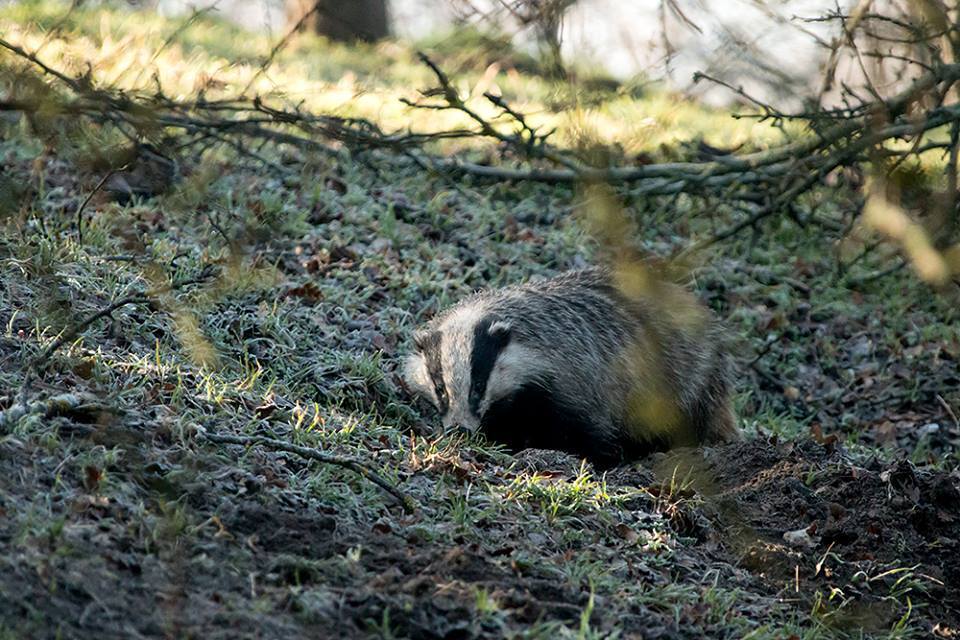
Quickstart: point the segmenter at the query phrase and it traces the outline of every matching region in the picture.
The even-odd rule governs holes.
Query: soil
[[[409,516],[387,511],[371,524],[290,487],[277,478],[303,471],[303,462],[280,454],[256,454],[251,472],[237,468],[232,461],[203,450],[179,450],[142,435],[125,439],[125,453],[109,469],[78,467],[9,436],[0,445],[0,466],[21,471],[0,477],[0,512],[6,516],[21,503],[44,508],[33,496],[43,491],[62,518],[46,528],[13,527],[18,518],[0,519],[0,545],[15,552],[0,553],[0,620],[20,620],[39,637],[202,637],[206,638],[341,637],[381,634],[384,627],[397,637],[436,638],[503,637],[547,621],[575,627],[585,614],[592,627],[630,637],[701,637],[719,629],[696,605],[676,611],[645,602],[596,595],[592,604],[590,586],[559,578],[552,563],[535,561],[552,556],[552,532],[539,534],[511,521],[479,518],[473,525],[481,538],[431,533],[420,512]],[[621,523],[606,522],[600,512],[583,513],[578,521],[582,535],[567,539],[561,555],[569,560],[581,553],[654,588],[710,571],[744,592],[737,605],[746,615],[758,615],[771,603],[820,607],[832,625],[881,631],[896,623],[895,599],[910,595],[914,613],[928,629],[960,629],[960,480],[955,473],[920,471],[907,462],[854,464],[840,449],[814,443],[757,439],[709,450],[661,454],[607,473],[608,489],[643,487],[647,493],[620,506]],[[580,461],[556,452],[525,451],[503,469],[498,460],[467,459],[464,481],[477,481],[480,473],[506,479],[524,468],[568,478],[578,474]],[[631,546],[635,528],[660,513],[683,541],[668,566],[657,566]],[[144,511],[142,488],[164,486],[181,500],[150,497]],[[497,603],[498,616],[477,615],[479,592]],[[810,594],[838,592],[843,595],[817,605]],[[680,476],[690,481],[668,495],[668,483]],[[107,497],[100,490],[108,481],[124,489]],[[141,464],[147,450],[163,463]]]
[[[940,626],[957,629],[960,615],[960,474],[922,471],[905,461],[887,464],[874,460],[860,466],[838,451],[810,442],[752,442],[712,450],[705,458],[704,474],[715,482],[714,493],[707,487],[711,538],[748,569],[772,585],[807,593],[813,588],[841,589],[848,602],[837,618],[845,624],[878,632],[892,627],[899,617],[892,594],[905,588],[922,607],[913,614],[928,620],[927,629]]]

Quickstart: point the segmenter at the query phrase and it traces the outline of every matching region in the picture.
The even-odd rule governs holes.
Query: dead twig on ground
[[[76,220],[78,240],[78,244],[83,245],[83,213],[86,207],[92,199],[112,176],[120,172],[124,171],[129,167],[129,163],[121,167],[108,171],[90,192],[77,209]]]
[[[406,513],[413,513],[416,509],[416,505],[412,498],[402,492],[378,473],[362,462],[349,458],[338,456],[315,449],[276,439],[260,436],[246,436],[209,433],[205,430],[200,433],[202,438],[211,442],[223,444],[234,444],[247,447],[258,446],[278,451],[282,451],[295,454],[307,459],[344,468],[352,471],[376,485],[396,499]]]
[[[182,289],[188,286],[205,282],[213,277],[215,270],[208,266],[201,271],[197,276],[177,281],[162,287],[126,296],[95,312],[68,327],[25,367],[24,379],[18,394],[18,400],[8,412],[19,406],[18,412],[28,405],[29,391],[35,378],[41,375],[47,364],[55,353],[98,320],[108,317],[121,308],[129,305],[148,304],[155,300],[158,296]],[[9,412],[7,417],[15,414]]]

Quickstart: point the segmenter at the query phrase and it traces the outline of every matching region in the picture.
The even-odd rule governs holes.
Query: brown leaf
[[[543,244],[543,239],[536,234],[536,232],[529,228],[524,228],[517,234],[516,238],[520,241],[527,242],[535,244]]]
[[[88,358],[80,361],[73,367],[73,371],[76,375],[85,380],[88,380],[93,377],[94,361],[93,359]]]
[[[812,439],[816,442],[826,447],[831,447],[837,443],[839,439],[836,434],[825,435],[820,424],[815,422],[811,424],[810,430]]]
[[[89,491],[93,491],[97,489],[103,477],[102,470],[92,465],[89,465],[84,467],[85,474],[84,483],[85,488]]]
[[[314,282],[308,282],[300,286],[289,289],[283,294],[282,298],[297,297],[311,303],[316,303],[323,300],[323,294]]]
[[[444,556],[442,560],[442,565],[450,566],[462,559],[465,554],[464,548],[458,546],[450,549]]]
[[[347,246],[338,246],[330,249],[330,260],[336,262],[355,262],[359,259],[357,253]]]
[[[876,434],[875,439],[878,444],[886,444],[895,443],[897,439],[897,432],[896,425],[892,422],[888,420],[875,427]]]
[[[373,346],[387,355],[395,355],[396,339],[392,337],[388,338],[382,334],[378,333],[373,336],[372,341]]]
[[[301,264],[308,273],[316,273],[321,271],[329,265],[329,256],[320,254],[309,257]]]
[[[92,508],[106,509],[109,505],[109,500],[106,496],[80,495],[71,503],[71,508],[74,513],[82,513]]]
[[[254,412],[257,417],[261,419],[265,419],[272,415],[276,410],[277,406],[271,402],[266,402],[254,408]]]
[[[625,524],[621,523],[615,527],[615,531],[618,536],[630,544],[636,543],[640,536],[636,532]]]
[[[330,176],[325,179],[324,183],[327,188],[332,190],[341,195],[345,195],[348,190],[347,184],[339,178]]]

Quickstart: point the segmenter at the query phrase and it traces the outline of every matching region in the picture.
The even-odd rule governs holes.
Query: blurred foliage
[[[767,126],[746,120],[733,121],[725,111],[708,109],[680,96],[652,87],[639,96],[628,88],[611,92],[609,82],[588,73],[560,82],[541,75],[534,60],[510,47],[505,37],[468,28],[412,45],[389,41],[374,45],[345,46],[310,34],[300,34],[278,52],[268,73],[258,72],[275,42],[266,35],[250,34],[207,12],[173,22],[125,7],[124,3],[82,4],[68,12],[63,4],[52,0],[31,0],[0,6],[4,37],[30,51],[39,50],[41,59],[66,72],[88,76],[93,85],[151,93],[161,90],[173,99],[202,94],[208,101],[242,94],[267,96],[318,113],[370,119],[387,131],[452,129],[467,123],[460,114],[412,109],[399,102],[401,97],[416,99],[416,89],[431,86],[430,72],[416,59],[415,50],[420,47],[439,57],[438,62],[457,70],[458,88],[475,110],[493,120],[499,111],[482,98],[484,90],[502,95],[515,107],[528,114],[531,124],[546,130],[556,128],[555,143],[574,146],[584,130],[591,130],[604,145],[616,144],[628,154],[646,153],[671,158],[680,142],[705,139],[719,146],[747,144],[760,149],[781,139],[781,135]],[[484,142],[447,141],[439,145],[448,152],[468,146],[490,147]]]

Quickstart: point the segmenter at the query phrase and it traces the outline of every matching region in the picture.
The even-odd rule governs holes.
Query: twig
[[[119,75],[115,76],[113,81],[116,82],[131,69],[135,66],[140,68],[134,79],[133,84],[138,82],[144,72],[152,67],[162,52],[168,48],[173,42],[193,24],[203,17],[215,11],[218,3],[215,2],[209,6],[202,8],[193,7],[190,15],[177,26],[170,35],[166,37],[159,47],[154,50],[149,61],[145,64],[140,61],[133,62],[122,71]]]
[[[761,121],[771,117],[777,117],[778,112],[773,106],[747,93],[742,87],[732,85],[732,84],[703,72],[695,72],[693,76],[693,83],[695,84],[702,80],[710,82],[726,88],[746,101],[755,105],[761,109],[763,113],[760,117]]]
[[[780,339],[781,335],[774,335],[765,341],[764,345],[758,350],[756,355],[747,364],[747,366],[752,367],[762,359],[771,351],[773,347]]]
[[[119,168],[110,170],[103,177],[83,201],[78,208],[76,215],[76,220],[78,236],[78,244],[83,246],[83,212],[86,207],[94,196],[112,176],[119,172],[127,169],[131,165],[128,163]]]
[[[254,445],[295,454],[307,459],[342,467],[350,470],[373,483],[395,498],[406,513],[413,513],[416,509],[416,503],[387,480],[364,463],[353,459],[337,456],[311,448],[276,439],[260,436],[248,436],[213,434],[205,430],[201,432],[203,438],[212,442],[224,444],[234,444],[250,447]]]
[[[848,281],[848,286],[852,288],[858,288],[897,272],[906,267],[908,262],[901,258],[892,265],[878,270],[856,279],[852,279]]]
[[[78,81],[55,69],[45,64],[34,54],[28,52],[20,47],[0,38],[0,46],[7,49],[37,66],[45,73],[53,76],[60,80],[79,93],[84,89]]]
[[[940,394],[937,394],[936,397],[940,404],[942,405],[954,422],[958,430],[960,430],[960,420],[956,413],[950,405]]]
[[[484,97],[519,125],[520,133],[511,135],[501,133],[494,125],[468,106],[460,97],[458,92],[442,69],[428,56],[422,52],[418,52],[418,57],[436,76],[439,86],[421,91],[421,95],[427,97],[442,96],[444,103],[432,103],[414,102],[401,97],[402,102],[412,107],[426,109],[460,111],[480,126],[480,130],[474,134],[494,138],[516,150],[528,158],[545,158],[566,167],[578,175],[583,167],[575,160],[548,147],[546,140],[553,131],[540,135],[527,122],[525,116],[513,108],[500,96],[484,92]]]
[[[67,329],[61,336],[44,350],[33,363],[34,367],[40,366],[56,351],[82,331],[98,320],[107,316],[124,306],[132,304],[143,304],[148,302],[159,295],[182,289],[184,287],[205,282],[213,276],[214,272],[211,267],[206,267],[198,276],[175,282],[169,285],[150,290],[141,294],[130,295],[115,302]]]
[[[49,345],[27,365],[17,402],[18,405],[26,405],[30,387],[34,378],[42,371],[53,354],[95,322],[110,315],[119,309],[127,305],[148,303],[155,297],[162,294],[181,289],[187,286],[204,282],[208,280],[214,275],[214,271],[210,266],[202,270],[198,276],[173,283],[169,285],[137,294],[133,294],[120,299],[65,329],[57,339]]]
[[[52,355],[81,332],[98,320],[108,316],[126,305],[147,303],[151,300],[148,296],[140,294],[128,296],[116,301],[105,308],[85,318],[81,321],[69,327],[52,343],[37,356],[31,364],[33,369],[39,369],[43,367]],[[25,382],[24,389],[27,386]]]
[[[267,71],[272,64],[276,56],[289,42],[296,33],[299,32],[309,19],[320,11],[323,3],[319,1],[314,3],[312,8],[305,12],[293,26],[272,48],[266,59],[260,66],[257,71],[251,78],[241,93],[242,95],[247,93],[258,79]]]

